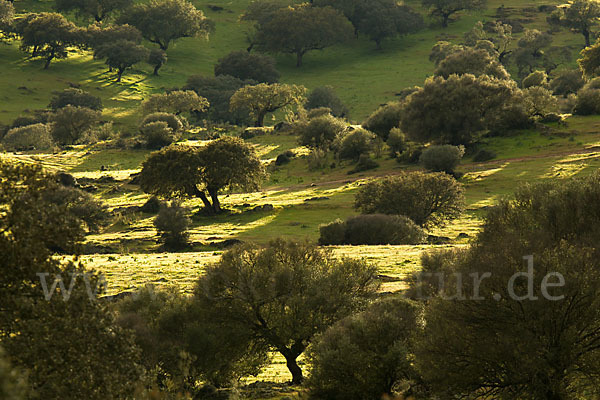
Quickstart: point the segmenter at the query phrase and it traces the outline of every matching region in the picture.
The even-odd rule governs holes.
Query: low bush
[[[275,166],[280,166],[289,163],[291,160],[295,155],[294,151],[289,150],[279,155],[278,155],[275,161]]]
[[[322,86],[314,89],[308,94],[307,102],[305,106],[307,110],[311,110],[321,108],[329,108],[332,115],[339,117],[346,117],[348,113],[348,108],[344,105],[331,86]]]
[[[362,125],[366,129],[373,132],[386,141],[391,130],[399,126],[402,114],[402,103],[394,102],[381,107],[371,114]]]
[[[524,89],[537,86],[544,87],[548,86],[548,76],[545,71],[534,71],[523,79],[522,83],[522,87]]]
[[[420,163],[428,170],[434,172],[445,172],[449,174],[453,174],[460,161],[464,155],[464,147],[460,146],[444,145],[433,145],[424,150],[420,157]]]
[[[581,70],[577,69],[571,70],[565,70],[561,71],[550,81],[549,86],[555,95],[558,95],[566,97],[567,95],[576,93],[584,86],[585,82],[582,75]]]
[[[157,122],[161,121],[166,123],[173,132],[180,132],[184,126],[180,118],[174,114],[162,112],[152,113],[147,115],[142,121],[140,125],[142,127],[150,123]]]
[[[68,88],[60,92],[55,93],[50,102],[49,107],[56,111],[61,108],[68,106],[83,107],[97,111],[101,111],[103,107],[102,102],[100,97],[95,96],[88,92],[77,88]]]
[[[163,205],[154,221],[154,225],[161,237],[161,240],[166,248],[172,250],[180,250],[188,246],[189,235],[188,230],[190,224],[190,220],[186,215],[186,210],[176,202],[172,202],[168,205]]]
[[[299,137],[299,143],[302,145],[313,148],[328,148],[342,133],[346,128],[346,123],[342,120],[329,115],[324,115],[309,120],[307,123],[301,122],[296,124],[295,130]]]
[[[158,121],[154,122],[150,122],[140,127],[140,129],[142,136],[146,143],[146,147],[150,149],[160,149],[173,143],[176,139],[176,135],[166,122],[162,121]]]
[[[379,167],[379,164],[374,160],[367,154],[363,154],[359,157],[358,161],[355,166],[352,170],[348,172],[348,174],[352,174],[365,171],[374,169]]]
[[[344,244],[345,238],[345,234],[346,226],[345,222],[340,219],[336,219],[336,220],[326,224],[319,226],[320,236],[319,241],[318,241],[320,245],[340,245]]]
[[[477,151],[473,157],[473,161],[476,162],[483,162],[491,160],[497,157],[496,153],[490,150],[485,149],[481,149]]]
[[[340,159],[346,159],[356,161],[363,155],[368,155],[373,149],[376,136],[372,133],[364,129],[360,128],[346,134],[341,140],[339,147],[339,155]]]
[[[6,150],[15,151],[38,150],[50,150],[54,145],[50,127],[46,124],[38,123],[39,124],[28,125],[16,128],[10,129],[1,141]]]

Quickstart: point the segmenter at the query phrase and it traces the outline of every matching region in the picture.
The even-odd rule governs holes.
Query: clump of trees
[[[452,177],[444,173],[434,173],[412,172],[377,180],[371,181],[360,187],[355,199],[355,208],[364,214],[378,214],[403,215],[409,218],[419,226],[426,227],[441,225],[460,216],[464,209],[464,197],[462,185]]]
[[[55,7],[57,11],[63,13],[74,12],[78,17],[86,19],[92,18],[97,22],[102,22],[127,9],[133,4],[132,0],[55,0]]]
[[[140,179],[141,189],[148,193],[167,198],[175,198],[196,197],[201,199],[207,212],[211,214],[216,214],[222,211],[218,193],[225,189],[240,188],[244,190],[256,190],[266,175],[265,168],[251,145],[245,143],[242,139],[230,137],[222,137],[200,148],[173,145],[151,154],[143,164]]]
[[[484,9],[487,4],[487,0],[422,0],[423,7],[429,9],[432,16],[441,18],[442,27],[446,28],[450,22],[450,18],[460,11],[475,11]]]
[[[591,0],[574,0],[558,6],[547,20],[552,24],[565,27],[576,33],[580,33],[584,38],[586,47],[591,46],[591,38],[594,34],[594,30],[597,26],[600,15],[600,5],[597,1]]]

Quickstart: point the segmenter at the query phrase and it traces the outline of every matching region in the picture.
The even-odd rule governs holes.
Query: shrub
[[[450,176],[444,173],[434,173],[412,172],[369,182],[361,187],[355,197],[355,208],[359,210],[364,214],[387,214],[404,215],[408,217],[421,227],[427,227],[441,225],[446,221],[456,218],[461,214],[464,208],[463,186]]]
[[[310,151],[307,157],[307,161],[309,170],[313,171],[318,170],[325,168],[328,164],[329,160],[329,156],[328,152],[324,149],[320,148],[315,148]]]
[[[410,399],[418,388],[413,382],[419,380],[412,358],[412,338],[419,330],[419,309],[414,303],[397,297],[374,303],[361,313],[348,317],[331,327],[320,336],[309,352],[309,359],[312,367],[308,384],[311,399],[344,400],[350,399],[377,400],[398,394],[407,395]]]
[[[359,158],[357,163],[354,168],[352,170],[348,172],[348,174],[352,174],[369,170],[379,167],[379,164],[374,160],[367,154],[362,154]]]
[[[158,121],[156,122],[150,122],[144,125],[140,129],[141,133],[146,143],[146,147],[150,149],[160,149],[163,147],[167,146],[175,141],[176,137],[172,129],[168,126],[166,122],[162,121]]]
[[[534,71],[522,80],[522,87],[524,89],[536,86],[546,87],[548,84],[548,76],[545,71]]]
[[[392,129],[398,127],[400,123],[402,114],[402,103],[394,102],[381,107],[371,114],[362,125],[366,129],[373,132],[386,141],[391,130]]]
[[[320,234],[319,241],[319,245],[340,245],[344,244],[345,240],[346,223],[340,219],[335,220],[327,224],[321,225],[319,228]]]
[[[600,114],[600,89],[594,88],[593,85],[588,84],[581,89],[577,94],[577,97],[573,113],[577,115],[585,115]]]
[[[363,155],[368,155],[373,149],[374,145],[375,135],[367,130],[359,128],[345,135],[341,140],[339,148],[339,155],[340,159],[348,159],[356,161]]]
[[[52,135],[55,141],[61,145],[71,145],[76,143],[81,139],[85,132],[99,122],[101,115],[98,111],[83,107],[68,105],[57,110],[49,119],[52,124]]]
[[[318,107],[320,108],[316,108],[308,110],[307,111],[307,117],[309,120],[315,118],[323,116],[332,115],[332,111],[330,108],[326,107]]]
[[[298,123],[295,130],[299,135],[299,144],[313,148],[328,148],[333,142],[346,128],[346,124],[344,121],[329,115],[324,115],[319,117],[311,119],[306,123]]]
[[[456,167],[459,165],[460,161],[464,155],[464,147],[460,146],[444,145],[433,145],[424,150],[420,157],[420,161],[427,170],[434,172],[445,172],[449,174],[453,174]]]
[[[367,214],[349,218],[346,222],[345,228],[344,244],[355,245],[387,245],[416,244],[423,243],[426,237],[422,229],[416,225],[413,221],[404,216],[379,214]]]
[[[48,106],[55,111],[69,105],[76,107],[83,107],[97,111],[101,111],[103,109],[101,98],[93,95],[86,91],[76,88],[68,88],[60,92],[55,93]]]
[[[344,105],[331,86],[322,86],[314,89],[308,94],[307,102],[305,106],[307,110],[311,110],[324,107],[331,109],[331,114],[337,117],[346,117],[348,113],[348,108]]]
[[[395,158],[400,154],[407,150],[408,146],[407,145],[407,141],[406,137],[402,131],[398,128],[393,128],[390,132],[388,138],[386,142],[389,148],[391,157]]]
[[[190,221],[186,215],[186,210],[178,203],[174,201],[169,205],[163,205],[154,221],[154,225],[161,237],[161,239],[165,247],[172,250],[179,250],[187,247],[188,243],[189,235],[187,231],[189,227]]]
[[[551,80],[549,84],[550,88],[555,95],[560,95],[565,97],[570,94],[575,94],[583,87],[585,83],[580,69],[574,69],[572,70],[565,70],[561,71]]]
[[[214,69],[215,76],[224,75],[228,75],[243,80],[252,80],[261,83],[274,83],[278,82],[280,75],[275,66],[275,60],[269,56],[261,54],[252,54],[246,51],[241,50],[239,51],[234,51],[219,60]]]
[[[473,161],[476,162],[483,162],[491,160],[497,157],[496,153],[490,150],[484,149],[480,149],[473,157]]]
[[[37,150],[48,150],[52,148],[54,144],[49,126],[45,124],[38,123],[17,128],[10,129],[2,140],[2,143],[7,150],[14,151]]]
[[[282,165],[289,163],[291,160],[295,155],[293,151],[289,150],[279,155],[278,155],[275,161],[275,165],[279,166]]]
[[[146,116],[142,121],[140,125],[142,127],[149,123],[161,121],[165,122],[168,126],[173,132],[178,132],[182,130],[184,126],[180,118],[176,115],[170,113],[158,112],[156,113],[152,113]]]

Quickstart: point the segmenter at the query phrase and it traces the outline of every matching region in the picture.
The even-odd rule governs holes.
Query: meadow
[[[217,261],[223,250],[218,243],[231,239],[264,244],[275,238],[317,241],[320,224],[357,214],[352,201],[358,187],[369,179],[396,174],[409,168],[384,155],[376,160],[380,166],[369,172],[347,174],[353,167],[348,163],[316,171],[309,170],[305,157],[298,156],[284,166],[270,166],[269,177],[260,191],[252,193],[225,193],[222,200],[226,213],[215,217],[202,216],[198,211],[201,205],[197,199],[183,202],[193,215],[191,232],[192,250],[179,253],[166,253],[161,250],[152,215],[128,211],[127,207],[143,205],[149,197],[130,181],[150,152],[146,150],[123,150],[111,148],[101,142],[93,145],[77,145],[70,149],[47,154],[7,153],[0,157],[41,163],[49,169],[64,171],[97,187],[96,196],[104,201],[115,216],[113,223],[101,232],[87,237],[85,255],[79,257],[87,266],[103,273],[108,281],[108,295],[132,290],[150,284],[157,286],[175,285],[188,294],[206,265]],[[183,85],[188,76],[195,74],[212,75],[216,61],[233,50],[244,49],[247,24],[237,20],[250,1],[246,0],[192,1],[216,23],[216,30],[208,41],[191,38],[178,40],[168,53],[169,60],[157,77],[150,75],[151,67],[141,64],[126,73],[119,84],[102,62],[92,58],[90,54],[76,51],[67,59],[54,62],[48,70],[42,70],[42,61],[31,61],[18,48],[18,43],[0,44],[0,59],[3,67],[0,82],[0,123],[7,123],[28,111],[45,108],[53,92],[72,86],[78,86],[101,98],[105,106],[104,117],[115,121],[115,127],[123,132],[135,131],[140,116],[139,103],[151,94]],[[521,131],[509,137],[486,138],[480,145],[498,154],[493,160],[481,164],[465,157],[459,168],[466,191],[467,211],[460,219],[428,233],[448,239],[446,244],[411,246],[335,246],[330,249],[337,257],[359,257],[377,265],[383,282],[382,291],[393,292],[405,289],[404,277],[419,270],[420,254],[434,249],[466,246],[479,230],[487,209],[512,192],[520,184],[548,179],[561,179],[589,174],[600,167],[600,116],[569,117],[566,127],[549,124],[549,131]],[[545,27],[544,14],[527,12],[549,1],[491,0],[485,12],[461,15],[458,21],[443,29],[428,20],[431,26],[419,33],[384,42],[381,52],[363,36],[350,44],[307,54],[303,67],[297,69],[293,56],[277,55],[276,60],[284,83],[301,84],[310,89],[331,84],[349,109],[351,122],[359,123],[380,105],[393,100],[401,89],[422,84],[435,68],[428,58],[431,48],[437,40],[459,41],[475,22],[492,20],[497,8],[502,5],[525,20],[527,27]],[[250,139],[266,164],[287,149],[303,154],[294,136],[279,132]],[[290,379],[283,360],[275,357],[272,366],[256,379],[282,383]],[[17,11],[51,10],[53,1],[16,0]],[[581,46],[582,37],[565,31],[555,37],[556,44],[570,46],[576,55]],[[185,138],[192,144],[203,144],[197,132]],[[407,4],[424,13],[418,1],[408,0]],[[253,210],[263,205],[273,205],[273,210]],[[222,7],[222,11],[213,11],[208,5]]]

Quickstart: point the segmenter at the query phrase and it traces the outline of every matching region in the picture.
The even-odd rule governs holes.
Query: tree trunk
[[[222,211],[221,209],[220,202],[218,198],[218,190],[214,189],[210,189],[208,190],[212,200],[212,205],[213,211],[217,214],[221,212]]]
[[[121,78],[124,71],[124,69],[120,68],[119,68],[117,72],[117,82],[121,82]]]
[[[301,67],[302,66],[303,52],[300,51],[296,53],[297,57],[297,61],[296,65],[297,67]]]
[[[44,69],[48,69],[50,65],[51,61],[53,57],[53,55],[50,56],[46,58],[46,62],[45,62],[43,70]]]
[[[376,44],[376,50],[380,50],[382,49],[381,44],[381,39],[377,38],[378,39],[374,39],[374,40]]]
[[[286,361],[286,365],[288,369],[292,375],[292,384],[297,385],[301,384],[304,380],[302,370],[297,363],[297,357],[290,352],[286,351],[284,355]]]
[[[257,116],[257,120],[255,124],[255,127],[263,127],[264,125],[264,119],[266,115],[266,112],[262,112]]]
[[[447,28],[448,26],[450,14],[443,14],[442,17],[442,26],[443,28]]]
[[[586,47],[589,47],[591,43],[590,42],[590,32],[587,30],[583,30],[582,33],[585,39],[585,43]]]
[[[201,199],[207,211],[212,214],[214,213],[214,210],[213,205],[212,205],[204,192],[196,189],[197,190],[196,195],[198,197]]]
[[[156,64],[154,68],[153,75],[158,76],[158,72],[162,65],[163,64]]]

